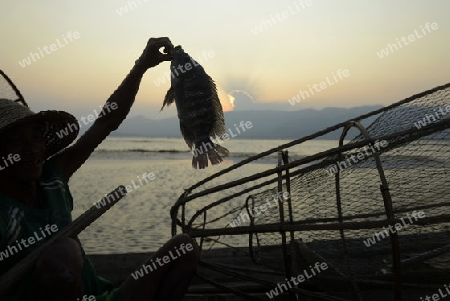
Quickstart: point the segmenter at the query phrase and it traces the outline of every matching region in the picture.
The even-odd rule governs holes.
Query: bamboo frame
[[[395,217],[392,200],[389,190],[389,185],[381,161],[382,154],[434,133],[450,129],[450,119],[448,118],[429,124],[418,129],[413,127],[375,138],[389,141],[389,146],[375,152],[371,156],[375,162],[375,166],[380,180],[380,192],[383,200],[384,210],[363,214],[357,214],[344,216],[341,203],[341,194],[340,171],[335,174],[335,186],[337,217],[331,218],[319,218],[302,221],[293,221],[292,217],[291,192],[291,179],[322,168],[342,157],[342,153],[355,151],[372,144],[376,141],[361,124],[362,120],[388,111],[417,99],[442,90],[448,90],[450,83],[412,96],[389,106],[360,116],[307,136],[276,147],[244,160],[213,175],[208,177],[185,190],[178,200],[171,209],[172,225],[172,235],[177,234],[177,225],[186,233],[194,237],[202,238],[221,235],[249,235],[250,258],[256,263],[253,250],[254,246],[252,238],[261,233],[281,233],[280,245],[283,251],[284,272],[288,278],[291,273],[288,262],[292,262],[286,247],[287,232],[291,233],[290,237],[292,242],[294,232],[302,232],[322,230],[332,230],[339,231],[346,261],[348,257],[348,252],[346,244],[345,230],[352,230],[375,229],[387,226],[393,226],[402,220]],[[280,194],[285,186],[289,193],[288,208],[289,221],[285,221],[285,208],[280,203],[278,213],[278,223],[256,225],[254,219],[250,217],[250,226],[209,228],[198,229],[198,218],[209,210],[245,194],[249,194],[256,190],[265,187],[275,188]],[[290,162],[283,150],[338,130],[342,130],[338,147]],[[223,184],[213,186],[205,189],[200,189],[203,185],[216,179],[247,164],[278,152],[280,157],[277,167],[273,168]],[[398,233],[389,233],[391,247],[393,279],[393,296],[396,301],[400,301],[402,297],[402,266]],[[218,198],[214,201],[198,210],[189,218],[184,216],[185,205],[197,199],[206,196],[217,196],[213,195],[257,180],[263,180],[258,184],[253,184],[227,196]],[[443,213],[417,220],[414,225],[421,225],[447,223],[450,219],[450,214]],[[357,128],[363,139],[344,145],[343,141],[351,128]],[[358,284],[364,282],[360,279],[355,279],[354,275],[346,275],[353,286],[355,297],[362,301]],[[444,201],[437,204],[418,205],[407,210],[416,210],[426,208],[437,208],[450,205],[450,203]],[[418,259],[448,252],[448,246],[437,251],[426,254]],[[250,194],[246,199],[244,207],[248,211],[250,206],[256,206]],[[360,218],[381,217],[383,214],[385,219],[378,221],[354,221]],[[182,207],[182,221],[177,217]],[[402,264],[414,263],[414,261],[407,261]],[[395,212],[399,213],[406,210],[399,209]],[[373,123],[381,119],[381,114]],[[365,162],[367,158],[358,161]],[[203,223],[207,222],[205,217]]]

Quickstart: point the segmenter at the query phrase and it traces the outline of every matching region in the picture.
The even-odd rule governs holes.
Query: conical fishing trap
[[[7,75],[1,70],[0,71],[0,98],[8,99],[22,104],[23,105],[28,107],[28,106],[19,90],[17,88]]]
[[[444,291],[450,280],[450,135],[450,83],[413,96],[391,105],[272,149],[242,161],[211,176],[187,189],[172,208],[172,234],[182,231],[196,238],[201,245],[202,257],[198,274],[208,286],[201,287],[203,292],[230,293],[248,300],[267,300],[273,298],[280,300],[417,300]],[[331,134],[340,136],[339,144],[334,148],[303,158],[289,158],[289,152]],[[250,174],[251,164],[265,159],[273,161],[278,155],[278,164],[263,171]],[[327,269],[319,267],[326,262]]]

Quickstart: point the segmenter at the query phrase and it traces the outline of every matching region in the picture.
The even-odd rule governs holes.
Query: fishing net
[[[5,73],[1,70],[0,71],[0,98],[2,98],[12,100],[26,106],[28,106],[20,92],[14,84]]]
[[[392,105],[334,126],[314,134],[277,147],[243,161],[205,179],[186,190],[172,209],[172,235],[179,230],[197,238],[203,252],[198,276],[222,292],[227,291],[247,299],[266,300],[276,287],[281,300],[375,300],[383,298],[399,300],[417,300],[444,290],[450,278],[450,176],[450,83],[413,96]],[[341,135],[340,144],[311,156],[289,158],[289,152],[296,151],[308,142],[316,140],[330,133]],[[278,164],[252,174],[252,163],[266,159]],[[307,274],[311,277],[295,285],[291,277]],[[320,263],[326,263],[327,268],[320,268]]]

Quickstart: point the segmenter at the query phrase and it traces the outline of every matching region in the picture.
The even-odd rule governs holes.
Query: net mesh
[[[20,92],[14,84],[5,73],[1,70],[0,71],[0,98],[2,98],[12,100],[26,106],[28,106],[21,94]]]
[[[195,237],[201,238],[204,259],[230,264],[228,268],[221,267],[223,272],[238,271],[238,266],[266,268],[279,273],[281,278],[299,273],[318,262],[326,262],[331,269],[311,279],[312,291],[323,291],[322,300],[343,295],[339,291],[350,289],[355,292],[345,296],[350,299],[371,300],[371,294],[364,294],[364,289],[369,283],[376,286],[390,284],[387,295],[400,285],[405,293],[416,284],[428,284],[435,288],[442,287],[450,277],[450,196],[448,192],[450,181],[450,85],[445,85],[409,98],[391,106],[355,119],[358,123],[346,122],[311,136],[279,147],[232,167],[193,186],[184,193],[172,210],[175,234],[176,226]],[[341,146],[309,157],[278,163],[279,168],[252,173],[251,161],[302,146],[305,141],[317,139],[331,132],[346,132],[352,124],[358,126],[369,119],[373,122],[366,128],[352,129],[346,134],[355,137]],[[260,272],[253,272],[250,278],[259,283],[263,280],[280,281]],[[217,257],[219,247],[230,252],[228,257]],[[224,279],[213,273],[211,278]]]

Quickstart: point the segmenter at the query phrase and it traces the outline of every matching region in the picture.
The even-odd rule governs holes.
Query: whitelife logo
[[[116,102],[107,102],[104,106],[100,105],[99,108],[101,109],[99,114],[96,109],[95,111],[94,109],[94,114],[91,114],[86,117],[82,116],[78,122],[78,124],[74,123],[69,124],[58,132],[56,132],[56,135],[61,139],[66,136],[81,128],[82,122],[85,126],[94,121],[100,116],[100,114],[106,114],[118,108],[118,106]]]
[[[320,263],[316,262],[313,268],[310,264],[310,273],[305,269],[302,274],[301,274],[296,277],[292,276],[290,280],[289,281],[286,277],[286,284],[278,284],[275,288],[268,292],[266,292],[266,295],[271,299],[283,293],[283,291],[287,291],[289,285],[289,288],[292,288],[291,281],[293,285],[298,285],[306,280],[307,280],[315,276],[322,271],[328,269],[328,265],[324,262]]]
[[[134,1],[127,1],[127,5],[123,6],[116,10],[117,13],[120,17],[127,13],[132,11],[145,3],[149,2],[149,0],[138,0]]]
[[[209,142],[205,143],[203,142],[201,143],[203,144],[198,147],[193,149],[191,152],[195,158],[196,157],[204,153],[206,153],[210,150],[213,149],[213,145]],[[253,126],[252,122],[248,121],[241,121],[239,125],[244,133],[247,130],[252,128]],[[220,145],[221,144],[230,139],[230,137],[227,132],[221,137],[217,137],[215,142]],[[237,137],[241,132],[236,124],[234,124],[237,134],[233,136],[233,132],[229,127],[228,129],[229,134],[230,132],[231,138]]]
[[[71,42],[80,38],[80,33],[77,31],[73,32],[73,34],[70,30],[66,35],[62,34],[62,40],[65,42],[61,42],[59,38],[56,39],[56,43],[50,44],[50,46],[43,46],[42,49],[38,46],[38,52],[30,52],[30,55],[26,58],[21,61],[18,62],[21,67],[24,68],[36,61],[39,60],[45,56],[50,54],[67,45]]]
[[[175,260],[188,252],[192,251],[194,246],[190,243],[186,244],[186,245],[183,243],[178,247],[175,246],[175,251],[174,251],[178,256],[172,253],[172,250],[169,251],[170,258],[167,254],[162,259],[158,257],[154,260],[159,264],[157,265],[151,258],[151,264],[147,265],[144,264],[142,268],[131,274],[132,277],[136,280],[151,272],[155,271],[158,267],[158,266],[161,267],[168,263],[172,260]]]
[[[92,203],[97,207],[95,208],[99,209],[114,201],[119,199],[128,193],[129,193],[149,183],[149,181],[153,181],[155,178],[155,174],[153,173],[145,173],[142,175],[142,179],[138,176],[137,175],[137,179],[139,182],[139,186],[133,179],[131,182],[132,185],[127,185],[124,187],[119,187],[118,190],[111,194],[105,194],[103,198],[99,201]],[[145,183],[142,182],[144,181]]]
[[[415,41],[422,38],[423,37],[432,32],[430,31],[432,30],[436,30],[439,28],[437,23],[435,22],[432,23],[428,22],[425,25],[425,30],[421,25],[420,27],[422,31],[422,35],[416,30],[415,29],[413,34],[409,34],[408,37],[403,36],[400,40],[397,37],[396,41],[398,42],[393,44],[389,43],[388,43],[387,47],[378,52],[377,51],[378,58],[382,58],[386,57],[394,52],[399,50],[399,46],[401,48],[403,48],[403,46],[406,46]]]
[[[303,100],[312,96],[315,94],[314,91],[317,93],[322,91],[349,76],[350,76],[350,74],[349,70],[345,69],[344,70],[340,69],[336,71],[336,75],[332,72],[333,81],[327,76],[324,81],[323,81],[318,84],[314,83],[311,88],[311,85],[308,85],[309,94],[308,91],[304,91],[300,90],[298,94],[290,99],[288,99],[288,101],[293,107],[296,103],[300,103]]]
[[[5,158],[6,157],[2,157],[2,161],[4,162],[0,162],[0,171],[4,170],[8,167],[20,161],[21,159],[20,155],[18,154],[10,154]]]
[[[434,110],[434,115],[432,114],[428,114],[421,120],[419,120],[413,124],[418,129],[419,129],[428,125],[434,122],[438,121],[443,117],[450,113],[450,104],[449,106],[445,106],[445,111],[443,107],[439,107],[439,111],[436,111],[437,109]],[[439,117],[439,112],[442,115],[440,116]]]
[[[423,298],[424,297],[420,297],[420,301],[438,301],[450,295],[450,285],[444,284],[445,290],[447,293],[447,294],[442,290],[444,289],[439,288],[437,293],[436,293],[431,296],[428,295]]]
[[[407,215],[408,220],[409,218],[409,223],[405,222],[404,218],[400,219],[402,223],[403,224],[397,223],[396,223],[393,228],[390,224],[387,230],[384,226],[382,232],[375,233],[372,237],[365,240],[362,242],[367,246],[365,247],[369,247],[375,244],[382,239],[389,237],[389,232],[393,234],[403,229],[408,227],[408,225],[412,224],[420,218],[424,218],[426,214],[422,211],[413,211],[410,216],[409,212]],[[414,222],[411,216],[415,219]]]
[[[253,217],[253,218],[257,217],[267,210],[268,209],[274,207],[272,206],[277,206],[278,201],[279,202],[281,203],[288,199],[290,195],[289,192],[278,192],[274,198],[273,199],[273,204],[271,204],[269,199],[267,197],[265,200],[267,204],[262,204],[251,209],[248,214],[243,211],[234,219],[228,224],[232,227],[241,226],[242,222],[246,222],[245,217],[249,222],[250,218],[249,215]]]
[[[21,239],[20,241],[16,240],[16,245],[9,245],[5,250],[0,252],[0,261],[14,255],[15,254],[43,239],[49,236],[58,231],[58,226],[55,224],[51,225],[47,225],[43,228],[45,229],[40,228],[39,227],[41,236],[40,237],[38,232],[34,232],[33,236],[32,236],[25,240],[26,239]]]
[[[274,18],[274,15],[270,15],[270,19],[266,20],[262,20],[259,24],[251,28],[251,32],[256,35],[278,24],[287,19],[291,16],[297,14],[308,7],[312,5],[312,0],[300,0],[294,3],[294,7],[290,6],[284,11],[280,13],[276,13]]]
[[[352,160],[355,164],[369,157],[378,152],[380,152],[381,148],[385,148],[388,144],[387,140],[377,141],[373,145],[369,145],[372,152],[369,151],[369,147],[365,146],[362,151],[361,151],[356,154],[347,155],[346,160],[340,161],[325,168],[325,170],[329,176],[336,174],[341,171],[352,166],[352,162],[349,160]],[[377,150],[373,149],[376,148]]]

